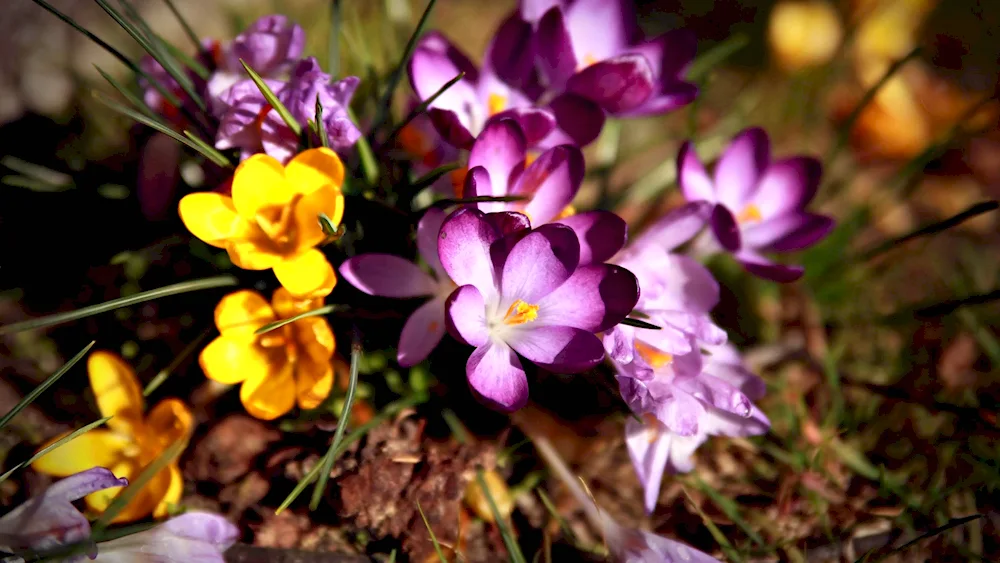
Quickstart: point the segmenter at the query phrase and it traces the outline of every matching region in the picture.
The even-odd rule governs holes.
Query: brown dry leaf
[[[224,485],[232,483],[249,471],[257,458],[274,442],[280,438],[280,434],[274,429],[257,420],[243,414],[233,414],[219,421],[192,448],[193,453],[183,469],[188,477],[197,481],[209,481]]]

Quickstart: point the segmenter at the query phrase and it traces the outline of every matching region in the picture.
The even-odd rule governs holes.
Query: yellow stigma
[[[738,223],[756,223],[761,221],[763,217],[759,208],[756,204],[748,204],[739,214],[736,218]]]
[[[488,108],[489,116],[492,116],[504,110],[508,99],[504,96],[499,94],[491,93],[488,98]]]
[[[539,306],[526,303],[522,300],[518,299],[508,308],[504,318],[504,323],[508,325],[517,325],[533,321],[538,317],[537,313]]]
[[[672,362],[672,356],[653,347],[637,341],[635,344],[635,349],[644,360],[654,369],[658,369]]]
[[[576,210],[573,205],[568,205],[556,216],[555,220],[563,219],[572,216],[576,214]]]

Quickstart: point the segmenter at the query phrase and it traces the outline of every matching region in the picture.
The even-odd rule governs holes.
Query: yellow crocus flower
[[[180,399],[169,398],[160,402],[144,416],[145,406],[140,386],[133,369],[114,353],[107,351],[94,351],[88,358],[87,367],[90,381],[101,416],[112,416],[105,428],[91,430],[36,460],[31,466],[37,471],[58,477],[64,477],[95,467],[107,467],[118,477],[133,480],[177,440],[189,440],[194,420],[187,406]],[[179,503],[183,489],[181,473],[176,459],[155,475],[136,497],[113,519],[112,523],[133,521],[151,514],[157,518],[167,516],[169,506]],[[102,513],[123,488],[115,487],[90,494],[84,499],[89,508]]]
[[[335,350],[335,340],[328,322],[320,316],[306,317],[260,335],[253,334],[256,330],[276,320],[285,319],[322,306],[322,299],[297,300],[285,287],[274,291],[270,305],[258,292],[243,289],[225,296],[215,308],[215,321],[221,335],[206,346],[199,357],[200,365],[208,378],[224,384],[241,384],[241,400],[248,413],[257,418],[270,420],[289,412],[295,404],[304,409],[316,408],[331,392],[334,376],[331,360]]]
[[[326,147],[303,151],[284,166],[272,156],[256,154],[241,163],[234,174],[231,196],[210,192],[189,194],[180,201],[179,214],[186,227],[197,237],[210,245],[225,249],[236,266],[250,270],[272,269],[281,284],[297,297],[324,297],[331,292],[336,282],[334,270],[322,252],[315,247],[326,238],[318,219],[320,213],[326,214],[336,226],[342,219],[344,203],[341,187],[344,179],[344,167],[336,153]]]

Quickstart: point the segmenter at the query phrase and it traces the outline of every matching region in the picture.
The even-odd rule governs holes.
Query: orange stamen
[[[493,93],[488,96],[488,108],[489,116],[492,116],[504,110],[508,99],[502,95]]]
[[[635,346],[636,350],[643,359],[654,369],[658,369],[672,362],[672,356],[653,347],[636,341]]]
[[[759,207],[755,204],[748,204],[739,214],[736,218],[738,223],[755,223],[760,222],[763,218]]]
[[[537,312],[540,306],[527,303],[519,299],[510,305],[504,317],[504,323],[508,325],[517,325],[533,321],[538,317]]]

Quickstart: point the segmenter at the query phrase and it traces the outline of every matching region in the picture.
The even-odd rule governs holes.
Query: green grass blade
[[[510,195],[506,196],[479,196],[464,198],[447,198],[438,200],[426,208],[418,211],[424,211],[433,207],[443,208],[453,205],[459,205],[472,203],[491,202],[514,202],[527,200],[528,196],[518,195]]]
[[[326,148],[330,148],[329,137],[323,118],[323,110],[319,94],[317,94],[315,109],[315,133],[319,138],[322,146]]]
[[[987,201],[978,203],[955,215],[946,219],[923,226],[905,235],[883,242],[872,248],[859,254],[858,261],[868,261],[888,251],[897,246],[921,237],[936,234],[949,229],[985,213],[1000,209],[1000,202],[994,201]]]
[[[171,12],[180,24],[187,36],[194,46],[197,51],[201,51],[202,49],[201,41],[188,22],[178,9],[172,0],[164,0]]]
[[[352,344],[350,370],[350,377],[345,400],[334,436],[328,451],[322,461],[323,468],[318,476],[318,480],[310,502],[310,509],[315,510],[318,506],[326,487],[333,464],[336,458],[347,427],[350,420],[350,415],[355,397],[358,380],[359,365],[362,354],[361,342],[356,336]]]
[[[341,305],[328,305],[316,309],[304,312],[289,318],[283,319],[267,324],[256,330],[254,334],[257,335],[272,331],[286,325],[305,318],[324,315],[334,312],[340,309]]]
[[[395,128],[386,141],[383,146],[391,146],[393,142],[405,127],[417,117],[427,111],[428,107],[441,95],[455,84],[464,78],[466,72],[460,72],[457,76],[445,83],[439,90],[422,102],[410,112],[402,122]]]
[[[628,318],[623,319],[620,324],[640,328],[652,330],[661,330],[662,328],[658,326],[636,318],[626,317]]]
[[[375,132],[389,116],[392,98],[417,42],[422,33],[437,0],[429,0],[427,5],[414,31],[408,40],[401,58],[396,67],[391,74],[385,90],[379,104],[368,137],[374,138]]]
[[[196,350],[197,350],[203,341],[211,334],[213,329],[209,329],[204,331],[183,349],[168,365],[168,366],[156,374],[143,390],[143,396],[147,397],[155,391],[173,372],[180,364],[185,359]]]
[[[92,341],[59,369],[29,393],[20,401],[6,414],[0,420],[0,429],[4,428],[14,417],[35,400],[50,387],[58,381],[61,377],[87,354],[91,348],[95,345],[96,341]]]
[[[277,97],[259,74],[255,71],[244,61],[240,58],[240,62],[265,99],[278,114],[298,138],[302,135],[302,126],[294,117],[288,109]]]
[[[230,287],[238,285],[238,280],[230,275],[223,275],[214,277],[178,283],[120,298],[68,312],[55,314],[11,324],[0,326],[0,335],[16,333],[22,331],[49,327],[144,302],[164,297],[196,291],[224,287]]]
[[[525,558],[512,531],[500,513],[485,481],[483,468],[477,468],[476,478],[479,486],[489,506],[507,549],[510,560],[514,563],[526,563]]]
[[[374,186],[378,183],[379,171],[378,164],[370,143],[368,139],[362,135],[357,141],[357,147],[361,163],[363,173],[368,184]],[[361,123],[352,109],[348,106],[347,110],[349,117],[356,125]]]
[[[140,97],[120,83],[113,77],[98,66],[94,65],[97,70],[102,76],[116,91],[136,108],[150,119],[155,121],[166,127],[168,126],[162,121],[158,115],[149,108]]]
[[[102,425],[112,418],[112,416],[107,416],[90,423],[70,433],[42,449],[25,461],[19,463],[0,476],[0,483],[6,481],[13,473],[22,468],[30,465],[43,456],[61,446],[71,441],[77,437],[89,431]]]
[[[578,543],[578,539],[569,524],[563,516],[559,514],[554,505],[545,492],[539,487],[536,491],[543,504],[552,517],[557,521],[564,535],[574,544]]]
[[[199,137],[189,131],[185,130],[182,135],[195,145],[197,151],[213,162],[224,168],[233,168],[233,165],[225,155]]]
[[[700,479],[695,477],[698,486],[700,490],[708,495],[712,500],[732,522],[736,524],[751,540],[759,546],[766,546],[764,539],[743,519],[735,502],[727,498],[710,485]]]
[[[726,60],[749,44],[749,37],[741,33],[732,36],[719,43],[703,54],[695,58],[692,62],[686,74],[686,80],[693,82],[697,82],[703,79],[708,73]]]
[[[330,22],[330,31],[328,36],[327,49],[327,67],[331,76],[337,77],[340,70],[340,39],[342,22],[341,5],[341,0],[330,0],[330,10],[329,14]]]
[[[447,559],[444,554],[434,532],[431,527],[420,504],[417,500],[416,505],[419,513],[428,532],[438,558],[441,563],[448,563]]]
[[[419,178],[413,183],[412,188],[415,194],[424,188],[431,185],[445,175],[455,170],[462,168],[461,164],[457,162],[454,163],[444,164],[432,170]]]

